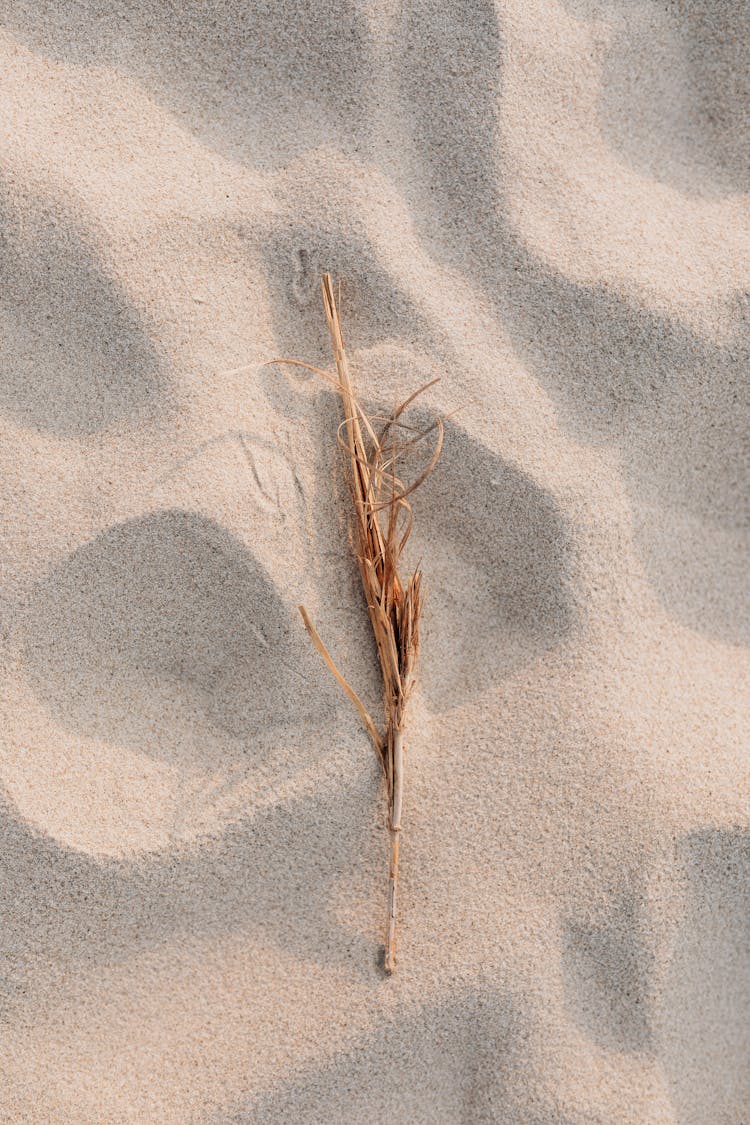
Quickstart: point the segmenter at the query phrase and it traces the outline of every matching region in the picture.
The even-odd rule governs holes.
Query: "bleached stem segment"
[[[393,731],[392,762],[392,801],[390,817],[391,850],[389,868],[388,915],[385,954],[385,971],[390,974],[394,971],[396,964],[395,948],[398,881],[399,841],[403,800],[403,732],[400,728]]]
[[[393,797],[391,819],[391,828],[395,831],[400,831],[403,799],[403,733],[402,729],[395,729],[393,736]]]
[[[398,883],[399,831],[391,830],[391,853],[389,871],[389,911],[384,964],[386,973],[390,974],[394,971],[396,963],[395,952],[396,906]]]

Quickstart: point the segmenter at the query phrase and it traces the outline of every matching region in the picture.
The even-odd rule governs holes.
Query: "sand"
[[[0,726],[0,1120],[15,1123],[499,1123],[515,1125],[746,1125],[750,1118],[750,613],[747,578],[750,541],[750,215],[749,20],[743,3],[557,0],[173,4],[0,2],[0,575],[2,722]],[[384,404],[439,374],[428,407],[449,413],[442,465],[416,498],[413,548],[428,582],[421,683],[408,732],[398,973],[382,976],[388,841],[378,764],[356,717],[313,651],[295,609],[303,601],[347,676],[377,714],[379,682],[355,568],[346,547],[335,397],[315,377],[260,366],[278,354],[330,364],[318,279],[325,268],[342,281],[342,314],[355,377],[367,401]]]

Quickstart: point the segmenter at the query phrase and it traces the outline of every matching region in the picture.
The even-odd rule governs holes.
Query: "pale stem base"
[[[390,823],[391,849],[389,871],[388,915],[385,950],[385,971],[390,974],[394,971],[396,963],[396,919],[398,880],[399,840],[403,799],[403,731],[397,728],[393,735],[393,785],[392,806],[390,814]]]

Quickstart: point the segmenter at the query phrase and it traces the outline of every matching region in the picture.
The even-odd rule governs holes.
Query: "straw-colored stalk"
[[[442,446],[443,428],[440,419],[421,432],[402,422],[404,411],[434,380],[411,395],[384,420],[368,417],[358,400],[352,384],[332,280],[327,273],[322,278],[323,297],[337,373],[336,377],[298,361],[284,361],[316,371],[335,386],[341,398],[344,418],[339,429],[339,442],[344,452],[354,510],[353,543],[381,667],[384,691],[385,731],[381,734],[356,693],[338,670],[304,607],[300,607],[303,620],[317,650],[356,708],[376,750],[384,770],[388,797],[390,844],[388,911],[385,946],[385,971],[391,973],[396,965],[396,923],[400,834],[402,827],[404,779],[404,734],[408,701],[414,688],[419,647],[419,626],[424,603],[422,575],[419,567],[404,583],[397,568],[412,527],[412,515],[408,497],[434,469]],[[435,448],[427,466],[412,484],[405,486],[397,474],[397,457],[430,433],[436,434]],[[376,432],[375,421],[383,422]],[[399,441],[400,432],[409,435]]]

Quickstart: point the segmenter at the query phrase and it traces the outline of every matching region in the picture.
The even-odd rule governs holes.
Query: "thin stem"
[[[396,930],[399,850],[399,841],[403,800],[403,730],[395,729],[392,734],[391,759],[391,799],[390,822],[391,850],[389,868],[388,914],[385,953],[385,971],[390,974],[394,971],[396,964]]]
[[[391,828],[395,831],[400,831],[403,799],[403,730],[396,729],[393,736],[393,796],[391,818]]]
[[[390,974],[394,971],[396,964],[395,950],[396,920],[396,907],[398,884],[399,840],[399,832],[391,829],[391,852],[389,868],[389,894],[388,899],[389,907],[388,924],[387,928],[384,965],[386,973]]]

